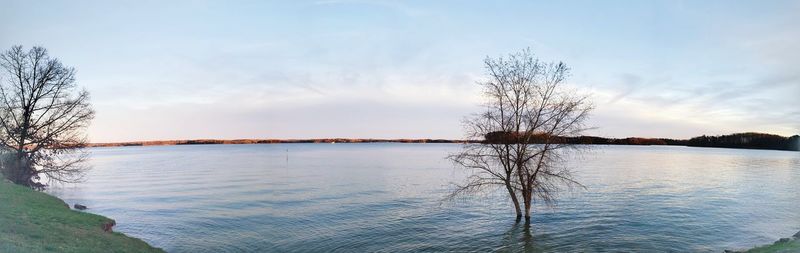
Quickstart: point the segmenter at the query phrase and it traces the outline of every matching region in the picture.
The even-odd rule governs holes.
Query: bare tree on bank
[[[89,105],[89,93],[84,90],[77,90],[74,69],[63,65],[58,59],[49,57],[47,50],[41,47],[35,47],[25,52],[21,46],[15,46],[0,55],[0,65],[4,71],[0,76],[0,142],[6,154],[2,167],[4,176],[15,183],[37,189],[44,189],[43,176],[48,180],[59,182],[76,182],[80,180],[86,167],[84,163],[88,156],[83,149],[87,141],[83,131],[94,117],[94,112]]]
[[[585,130],[584,123],[593,107],[587,97],[562,87],[569,74],[569,68],[563,63],[544,63],[535,58],[528,48],[504,58],[486,58],[485,65],[488,75],[488,81],[479,84],[483,87],[486,111],[469,117],[465,121],[467,136],[472,142],[465,144],[460,152],[449,156],[456,164],[473,172],[465,183],[457,186],[449,197],[501,188],[506,190],[514,207],[518,220],[524,214],[526,221],[530,222],[531,208],[537,200],[552,206],[557,193],[561,187],[583,186],[574,180],[572,173],[565,163],[569,153],[581,147],[564,143],[560,138],[580,135]]]

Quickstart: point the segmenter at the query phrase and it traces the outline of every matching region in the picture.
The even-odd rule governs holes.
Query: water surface
[[[555,209],[537,205],[530,228],[515,222],[507,199],[496,194],[441,203],[452,182],[459,182],[466,175],[443,158],[459,149],[457,144],[374,144],[290,144],[121,147],[91,149],[93,169],[82,184],[51,188],[50,192],[62,198],[70,204],[81,203],[91,207],[88,211],[114,218],[118,224],[115,229],[171,252],[399,252],[412,251],[611,252],[628,251],[651,252],[719,252],[723,249],[750,247],[794,234],[800,227],[800,152],[652,146],[595,146],[575,164],[578,179],[587,189],[563,193]]]

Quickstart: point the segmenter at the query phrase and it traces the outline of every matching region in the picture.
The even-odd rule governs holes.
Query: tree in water
[[[539,60],[527,49],[504,58],[487,58],[484,65],[488,74],[487,81],[481,83],[485,98],[485,111],[466,118],[464,124],[469,139],[460,152],[448,156],[454,163],[472,172],[464,184],[458,184],[449,197],[489,190],[505,189],[513,205],[518,221],[524,214],[526,222],[530,221],[532,206],[538,201],[552,205],[561,187],[583,186],[574,180],[573,173],[566,163],[570,153],[577,150],[582,146],[565,142],[562,138],[579,136],[586,129],[584,123],[593,107],[588,98],[562,86],[569,74],[569,68],[563,63],[547,63]]]
[[[4,70],[0,77],[0,143],[3,147],[5,155],[2,166],[2,172],[8,179],[18,184],[41,190],[45,187],[44,180],[60,182],[75,182],[80,181],[87,167],[84,162],[89,156],[83,148],[87,142],[84,131],[95,115],[89,103],[89,93],[84,90],[77,90],[74,68],[64,66],[58,59],[49,57],[47,50],[41,47],[34,47],[26,52],[21,46],[15,46],[0,55],[0,66]]]

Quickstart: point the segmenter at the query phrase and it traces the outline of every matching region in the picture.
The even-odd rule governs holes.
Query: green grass
[[[795,239],[788,242],[777,242],[773,244],[754,248],[745,252],[750,253],[791,253],[800,252],[800,239]]]
[[[163,250],[152,247],[140,239],[132,238],[120,233],[115,232],[111,233],[103,231],[102,225],[112,221],[106,217],[89,213],[70,210],[63,201],[55,197],[20,186],[16,185],[0,178],[0,252],[145,252],[163,252]]]

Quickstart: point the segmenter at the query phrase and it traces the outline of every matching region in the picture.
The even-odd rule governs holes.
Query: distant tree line
[[[485,143],[506,143],[521,139],[529,140],[529,144],[540,144],[547,139],[554,140],[561,143],[576,144],[613,145],[675,145],[699,147],[710,147],[733,148],[787,150],[800,151],[800,136],[785,137],[777,135],[760,133],[739,133],[727,135],[715,136],[701,136],[688,139],[648,138],[633,137],[623,138],[609,138],[593,136],[563,137],[549,137],[540,133],[491,132],[485,135]],[[518,138],[518,136],[530,136],[527,138]]]
[[[643,138],[639,137],[617,138],[608,138],[592,136],[581,136],[579,137],[570,138],[564,141],[571,142],[577,144],[592,144],[615,145],[686,145],[686,140],[681,140],[658,138]]]
[[[315,139],[235,139],[231,140],[215,139],[172,140],[158,141],[145,141],[129,142],[107,143],[90,143],[86,145],[89,147],[109,147],[132,146],[146,146],[169,145],[195,145],[218,144],[261,144],[314,143],[462,143],[467,142],[462,140],[436,139],[370,139],[348,138],[319,138]]]
[[[777,135],[760,133],[737,133],[737,134],[714,136],[705,136],[705,135],[689,139],[687,144],[688,146],[709,147],[738,148],[763,149],[792,150],[798,151],[798,141],[800,141],[800,136],[796,135],[789,137],[785,137]]]

